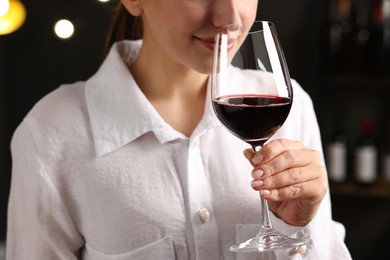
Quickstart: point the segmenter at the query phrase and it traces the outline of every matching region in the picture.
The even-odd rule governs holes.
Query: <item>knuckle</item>
[[[272,188],[275,187],[276,179],[276,177],[272,176],[274,177],[269,177],[263,180],[264,184],[263,182],[263,185],[268,188]]]
[[[278,190],[277,197],[278,200],[281,200],[294,199],[300,196],[302,190],[302,186],[297,184],[296,185],[292,185],[288,187],[283,188]]]
[[[295,183],[300,181],[301,174],[301,170],[298,168],[289,168],[287,172],[290,179],[290,181],[294,182]]]
[[[283,139],[279,139],[277,140],[279,144],[282,148],[282,149],[286,149],[287,145],[287,140]]]
[[[289,197],[294,198],[296,198],[300,194],[302,189],[301,185],[292,185],[288,191],[289,191],[288,193]]]
[[[297,157],[296,153],[293,153],[295,152],[289,150],[289,151],[284,152],[284,158],[287,162],[287,163],[291,165],[291,164],[295,164],[293,163],[297,160],[296,156]]]
[[[282,139],[277,139],[272,141],[263,147],[263,149],[267,151],[267,153],[272,154],[277,154],[281,151],[285,150],[286,145],[284,144],[284,140]]]
[[[276,150],[274,145],[270,144],[269,144],[265,146],[264,146],[261,151],[265,158],[269,158],[273,156],[272,155],[275,153],[275,149]]]
[[[278,145],[275,145],[275,152],[279,151],[279,152],[287,150],[287,145],[286,140],[282,139],[277,139],[279,140],[276,140]]]

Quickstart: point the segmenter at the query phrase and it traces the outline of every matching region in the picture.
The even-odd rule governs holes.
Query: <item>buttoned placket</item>
[[[198,136],[189,140],[188,153],[188,206],[191,219],[194,249],[192,256],[196,256],[196,259],[210,259],[210,252],[215,252],[215,244],[218,239],[218,232],[216,222],[213,216],[213,208],[211,202],[211,189],[208,177],[202,160],[200,144],[200,137]]]

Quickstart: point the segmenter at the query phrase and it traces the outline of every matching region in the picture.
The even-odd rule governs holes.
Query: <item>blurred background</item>
[[[390,0],[296,0],[292,1],[274,0],[259,0],[258,18],[273,21],[276,25],[292,77],[296,79],[312,97],[320,126],[329,175],[334,218],[344,224],[347,230],[346,242],[355,260],[385,259],[390,225]],[[11,162],[9,146],[13,132],[26,114],[38,100],[61,84],[85,80],[95,72],[102,62],[105,37],[117,0],[59,0],[55,1],[43,0],[28,1],[0,0],[0,174],[0,241],[5,244],[7,203],[11,176]],[[5,253],[0,246],[0,260]]]

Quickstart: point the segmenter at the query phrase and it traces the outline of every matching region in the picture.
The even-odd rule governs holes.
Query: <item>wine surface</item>
[[[214,109],[219,120],[235,135],[244,141],[254,146],[262,146],[282,125],[288,116],[291,106],[291,99],[283,97],[264,95],[250,95],[234,95],[217,97],[213,101]]]

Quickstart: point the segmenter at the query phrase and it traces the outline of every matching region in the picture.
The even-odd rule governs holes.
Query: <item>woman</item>
[[[87,81],[62,86],[41,100],[26,117],[16,131],[12,141],[13,171],[10,198],[7,243],[7,259],[298,259],[351,259],[344,243],[344,228],[331,219],[329,196],[318,127],[310,99],[298,84],[294,81],[294,103],[289,117],[277,135],[256,155],[243,143],[224,129],[214,115],[207,97],[207,84],[212,54],[209,46],[216,28],[236,22],[255,19],[258,0],[241,1],[223,0],[122,0],[109,41],[111,50],[98,72]],[[294,236],[306,236],[312,240],[311,245],[303,250],[239,255],[229,252],[228,246],[256,233],[261,214],[258,193],[250,189],[249,185],[268,199],[275,227],[284,233]],[[124,38],[137,38],[142,36],[142,40],[118,41]],[[245,157],[238,154],[243,149]]]

